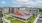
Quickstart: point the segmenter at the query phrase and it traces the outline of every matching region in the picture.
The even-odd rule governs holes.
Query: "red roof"
[[[14,13],[13,11],[13,14],[17,14],[21,16],[23,16],[19,11],[15,11]]]

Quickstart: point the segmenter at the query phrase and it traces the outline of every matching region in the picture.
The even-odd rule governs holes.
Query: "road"
[[[38,20],[37,19],[37,23],[42,23],[42,21]],[[42,16],[41,14],[40,16]]]

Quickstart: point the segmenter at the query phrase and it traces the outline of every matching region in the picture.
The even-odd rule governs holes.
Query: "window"
[[[18,9],[19,11],[19,8]]]
[[[2,11],[0,11],[0,14],[2,14]]]
[[[34,15],[36,14],[31,14]]]
[[[31,11],[31,10],[30,9],[30,11]]]

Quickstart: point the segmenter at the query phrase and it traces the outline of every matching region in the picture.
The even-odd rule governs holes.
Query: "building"
[[[2,19],[3,15],[3,11],[2,13],[3,9],[1,7],[0,10],[0,23],[3,23]]]
[[[30,17],[34,15],[37,16],[39,12],[39,9],[35,8],[31,8],[25,7],[10,7],[6,8],[2,8],[4,9],[4,13],[11,13],[10,15],[14,18],[21,19],[19,20],[27,21]],[[16,12],[17,11],[21,13],[17,13],[15,14],[12,12]]]

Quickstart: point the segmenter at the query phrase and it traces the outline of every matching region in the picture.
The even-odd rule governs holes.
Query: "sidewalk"
[[[36,23],[39,18],[40,15],[40,13],[34,22],[35,23]]]

